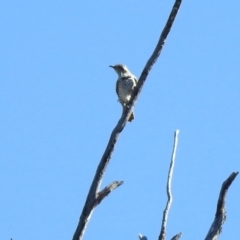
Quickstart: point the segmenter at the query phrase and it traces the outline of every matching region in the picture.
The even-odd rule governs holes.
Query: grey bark
[[[226,197],[228,189],[238,174],[238,172],[233,172],[223,183],[221,189],[218,200],[217,207],[215,215],[215,218],[205,239],[206,240],[217,240],[222,230],[222,226],[224,223],[226,219],[226,210],[225,205]]]
[[[179,130],[176,130],[174,134],[174,142],[172,155],[169,169],[167,183],[166,189],[168,198],[165,209],[163,213],[162,223],[161,228],[160,234],[158,240],[165,240],[166,238],[166,229],[168,217],[168,214],[171,206],[172,200],[171,184],[173,172],[175,161],[177,146],[178,142],[178,138]],[[177,239],[176,237],[175,239]]]
[[[161,52],[162,48],[174,21],[180,6],[182,0],[176,0],[166,24],[160,36],[159,40],[155,49],[153,53],[147,62],[142,72],[138,82],[137,86],[133,92],[130,102],[129,102],[116,126],[113,130],[106,148],[101,159],[94,177],[81,214],[78,225],[75,232],[73,236],[73,240],[81,240],[86,229],[87,224],[93,211],[93,210],[97,203],[99,203],[97,198],[99,191],[101,182],[107,166],[109,162],[120,133],[121,133],[125,126],[140,93],[148,75],[152,67],[157,60]],[[121,185],[120,183],[117,187]]]
[[[85,231],[86,227],[91,215],[93,210],[96,205],[97,199],[96,199],[104,173],[109,162],[120,133],[124,128],[135,104],[143,86],[150,71],[153,65],[157,60],[160,54],[165,41],[174,21],[181,3],[181,0],[176,0],[172,10],[165,26],[160,36],[160,38],[154,51],[143,70],[138,82],[138,84],[133,93],[130,101],[113,131],[111,135],[105,151],[101,159],[92,183],[80,217],[79,222],[73,237],[73,240],[81,240]]]

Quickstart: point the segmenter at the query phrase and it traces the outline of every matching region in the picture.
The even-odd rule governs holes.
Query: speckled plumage
[[[121,64],[116,64],[118,65],[111,66],[117,73],[118,74],[118,78],[116,84],[116,92],[118,96],[118,100],[124,108],[129,101],[134,88],[135,88],[137,84],[137,80],[135,76],[132,74],[131,73],[126,66]],[[133,111],[128,120],[128,121],[132,121],[134,118],[134,114]]]

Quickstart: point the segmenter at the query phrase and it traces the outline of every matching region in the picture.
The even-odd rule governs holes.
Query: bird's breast
[[[134,79],[128,78],[122,78],[118,80],[117,92],[120,100],[125,103],[129,101],[134,87],[135,85],[134,81],[132,80]]]

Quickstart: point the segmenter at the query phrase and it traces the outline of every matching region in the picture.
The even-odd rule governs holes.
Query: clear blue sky
[[[101,1],[18,1],[14,0],[0,2],[0,148],[0,240],[14,240],[71,239],[77,225],[78,219],[94,174],[110,135],[122,111],[115,92],[116,73],[107,66],[123,62],[138,77],[154,48],[171,9],[174,1]],[[136,119],[125,128],[120,137],[103,181],[102,188],[115,180],[123,180],[124,184],[107,197],[94,211],[84,239],[136,239],[139,232],[148,236],[149,240],[157,238],[166,201],[165,184],[173,143],[173,134],[176,129],[180,130],[176,162],[172,186],[173,200],[167,227],[168,240],[178,232],[183,231],[183,239],[203,239],[207,233],[214,217],[218,195],[222,182],[234,171],[240,170],[240,60],[239,1],[197,1],[183,0],[182,6],[159,59],[152,69],[135,108]],[[220,239],[236,239],[240,234],[240,179],[238,175],[227,195],[227,219]]]

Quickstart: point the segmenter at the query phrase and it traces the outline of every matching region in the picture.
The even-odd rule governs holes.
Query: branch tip
[[[139,233],[138,236],[140,240],[147,240],[147,237],[142,235],[142,234]]]
[[[124,113],[121,117],[116,126],[112,132],[106,148],[101,159],[94,177],[86,199],[76,230],[73,237],[73,240],[82,240],[88,222],[95,206],[101,202],[103,198],[109,194],[113,190],[119,186],[124,183],[119,181],[119,183],[105,188],[99,192],[101,182],[114,149],[116,143],[120,134],[124,128],[127,122],[128,118],[140,93],[146,79],[153,65],[157,60],[161,52],[164,43],[170,31],[176,16],[182,0],[176,0],[169,17],[161,34],[157,44],[152,54],[146,64],[142,72],[138,82],[137,86],[134,90],[129,103],[129,108]]]
[[[182,237],[182,232],[180,232],[180,233],[174,236],[171,240],[176,240],[180,239],[181,235]]]
[[[208,240],[217,239],[220,234],[222,230],[222,227],[226,219],[225,198],[226,200],[227,191],[230,186],[238,174],[238,172],[232,172],[229,177],[223,182],[220,192],[217,205],[217,208],[214,221],[213,222],[205,239],[206,240]]]
[[[166,236],[166,227],[167,223],[168,215],[171,205],[172,201],[171,184],[173,172],[175,160],[177,147],[178,141],[178,136],[179,130],[176,130],[174,133],[174,141],[172,155],[169,169],[167,183],[166,189],[168,198],[165,209],[163,213],[162,223],[161,228],[160,234],[158,240],[165,240]]]

